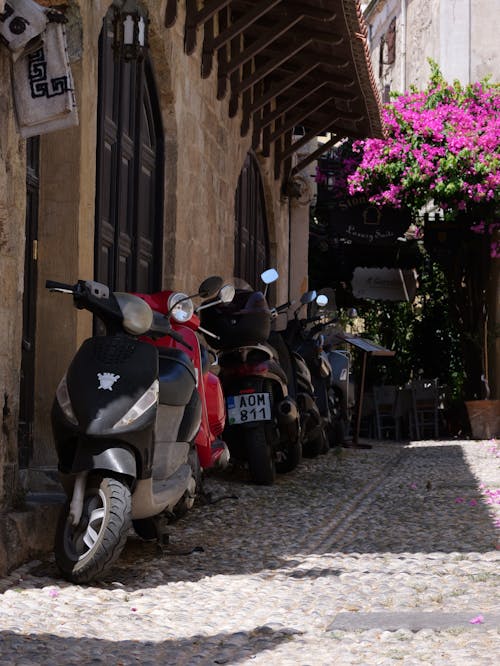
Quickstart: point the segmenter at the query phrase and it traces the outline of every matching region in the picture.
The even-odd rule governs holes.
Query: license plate
[[[226,400],[228,416],[228,425],[235,424],[267,420],[271,420],[271,412],[270,395],[267,393],[252,393],[250,394],[244,394],[233,396],[228,396]]]

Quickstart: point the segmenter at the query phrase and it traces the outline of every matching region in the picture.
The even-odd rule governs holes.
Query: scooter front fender
[[[76,452],[73,462],[71,472],[76,474],[83,471],[100,470],[105,470],[130,477],[134,479],[137,477],[137,468],[136,459],[132,451],[128,448],[122,445],[117,444],[110,447],[103,448],[102,443],[96,443],[85,440],[79,443]]]

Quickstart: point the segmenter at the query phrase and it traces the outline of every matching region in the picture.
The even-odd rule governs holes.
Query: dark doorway
[[[152,69],[148,59],[127,62],[115,57],[113,49],[113,7],[105,17],[99,44],[99,76],[95,253],[95,278],[114,290],[147,292],[159,289],[161,284],[163,173],[164,154],[161,118]]]
[[[37,267],[38,251],[38,217],[39,195],[39,137],[27,138],[26,145],[26,224],[23,305],[22,353],[21,358],[20,387],[19,426],[19,468],[27,468],[33,454],[34,394],[36,316]]]
[[[246,158],[239,179],[235,199],[235,276],[246,280],[251,286],[258,288],[260,274],[269,267],[269,246],[267,222],[262,181],[256,159],[250,152]]]

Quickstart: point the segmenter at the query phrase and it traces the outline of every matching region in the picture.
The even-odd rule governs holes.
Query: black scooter
[[[183,344],[183,337],[171,328],[170,317],[175,319],[177,303],[167,317],[154,312],[145,301],[135,295],[110,291],[107,286],[96,282],[80,280],[74,286],[47,280],[46,287],[52,291],[72,294],[75,307],[87,310],[97,316],[105,326],[106,334],[86,339],[77,352],[57,389],[52,411],[52,423],[61,481],[69,500],[61,513],[56,532],[55,545],[56,562],[64,577],[76,583],[84,583],[101,576],[120,555],[132,525],[141,537],[166,543],[166,527],[178,504],[189,507],[194,503],[199,466],[194,441],[201,420],[201,406],[197,390],[195,369],[189,356],[180,349],[156,347],[138,338],[145,335],[161,337],[167,335]],[[222,287],[222,278],[209,278],[200,286],[199,295],[206,298]]]
[[[305,326],[311,319],[304,320],[299,318],[299,314],[303,306],[313,303],[317,298],[317,291],[307,291],[301,297],[299,306],[293,311],[293,316],[288,320],[285,329],[273,331],[270,338],[271,344],[278,350],[280,363],[286,371],[290,393],[297,403],[299,409],[301,424],[302,451],[305,457],[313,458],[322,453],[327,453],[329,446],[329,424],[318,404],[318,399],[324,398],[323,393],[318,396],[317,387],[318,381],[315,386],[313,375],[318,375],[315,362],[312,370],[300,352],[304,350],[304,345],[307,338],[305,331]],[[274,312],[276,318],[290,309],[293,303],[288,302],[275,308]],[[321,391],[324,387],[322,381],[319,382]],[[309,347],[306,352],[310,354]]]
[[[276,270],[270,269],[261,274],[261,278],[266,285],[265,292],[256,291],[245,282],[237,278],[232,280],[236,288],[236,293],[232,302],[209,310],[201,310],[202,327],[215,335],[210,344],[219,350],[220,377],[226,399],[227,415],[224,438],[230,449],[232,459],[248,464],[251,480],[259,485],[271,485],[275,480],[275,472],[284,473],[292,470],[299,464],[301,457],[300,420],[296,403],[288,394],[287,377],[280,364],[276,350],[268,343],[271,327],[272,313],[266,298],[267,285],[279,278]]]

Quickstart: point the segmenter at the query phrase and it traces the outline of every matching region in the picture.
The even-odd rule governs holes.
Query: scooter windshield
[[[236,290],[241,291],[246,291],[250,292],[254,291],[254,288],[250,286],[250,284],[243,279],[238,277],[231,277],[224,281],[224,284],[232,284]]]

